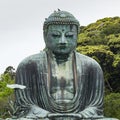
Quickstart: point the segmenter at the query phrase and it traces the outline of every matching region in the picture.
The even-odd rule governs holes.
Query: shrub
[[[108,95],[107,94],[104,100],[104,112],[106,117],[112,117],[120,119],[120,93],[112,93]]]

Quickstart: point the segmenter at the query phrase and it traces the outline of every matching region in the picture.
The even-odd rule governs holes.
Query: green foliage
[[[89,24],[88,26],[81,27],[81,31],[82,31],[80,35],[79,33],[78,40],[78,45],[98,45],[102,44],[103,45],[107,45],[108,41],[107,36],[111,35],[112,34],[120,34],[120,17],[114,17],[112,18],[106,18],[98,20],[96,23]]]
[[[5,97],[9,95],[14,91],[11,89],[6,87],[7,84],[11,84],[14,83],[14,80],[11,80],[11,78],[9,74],[8,73],[6,74],[1,75],[0,88],[0,98],[1,98]]]
[[[120,68],[120,17],[112,17],[114,18],[108,17],[110,18],[105,18],[98,20],[94,23],[90,24],[87,26],[81,27],[81,32],[83,32],[79,34],[78,39],[77,51],[81,53],[89,56],[95,59],[101,66],[103,70],[105,78],[106,84],[105,84],[107,89],[109,89],[115,92],[120,92],[120,88],[117,86],[120,85],[120,76],[119,72]]]
[[[109,46],[111,51],[116,54],[119,53],[120,55],[120,34],[113,34],[115,35],[112,34],[107,37],[109,39],[108,46]]]
[[[13,90],[9,88],[6,87],[7,84],[13,84],[14,83],[14,79],[11,79],[11,77],[9,73],[5,73],[7,74],[2,74],[0,77],[0,117],[3,118],[9,116],[8,112],[9,108],[8,105],[8,101],[9,95],[10,97],[13,93]]]
[[[104,112],[106,117],[114,117],[112,118],[118,117],[116,118],[120,119],[120,93],[112,93],[110,94],[105,97],[104,104]]]
[[[111,75],[108,80],[109,80],[110,83],[112,87],[115,92],[120,92],[120,54],[115,54],[114,56],[114,60],[112,65],[113,67],[113,69]]]
[[[106,34],[104,35],[116,34],[120,33],[120,18],[118,17],[113,17],[115,18],[110,18],[106,23],[104,28],[102,29],[101,33]]]
[[[114,60],[113,65],[116,69],[120,69],[120,54],[117,54],[113,57],[115,57]]]

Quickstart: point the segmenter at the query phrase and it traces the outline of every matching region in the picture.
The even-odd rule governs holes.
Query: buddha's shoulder
[[[76,54],[77,58],[85,61],[94,61],[94,59],[86,55],[84,55],[80,53],[76,52]]]
[[[86,55],[81,54],[77,52],[76,53],[76,57],[77,61],[80,61],[85,64],[90,65],[96,66],[100,66],[98,62],[94,59]]]
[[[19,66],[20,66],[32,63],[36,63],[44,60],[46,56],[46,52],[44,51],[40,51],[39,53],[31,55],[25,58],[20,62]]]

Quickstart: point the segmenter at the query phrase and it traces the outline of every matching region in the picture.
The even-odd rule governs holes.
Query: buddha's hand
[[[35,105],[32,105],[30,110],[26,117],[26,118],[31,119],[36,119],[37,118],[42,119],[47,118],[47,116],[49,112]]]
[[[82,118],[82,116],[79,112],[79,114],[73,113],[63,113],[65,114],[57,113],[50,113],[49,115],[48,113],[48,118],[52,118],[61,117],[65,117],[78,118],[78,119]]]

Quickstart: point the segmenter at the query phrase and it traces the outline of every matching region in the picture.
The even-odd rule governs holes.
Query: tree
[[[14,79],[15,77],[15,68],[11,67],[13,66],[9,66],[5,69],[4,74],[8,74],[7,73],[10,75],[11,79]]]
[[[9,113],[8,112],[10,108],[9,109],[8,100],[9,96],[13,96],[13,90],[9,88],[7,88],[7,84],[13,84],[14,82],[15,77],[13,76],[15,76],[15,72],[12,71],[14,70],[13,67],[9,66],[11,67],[7,67],[4,73],[0,75],[0,117],[3,118],[9,116]]]
[[[119,92],[120,92],[120,87],[119,89],[120,81],[120,72],[119,74],[120,66],[120,28],[120,17],[112,17],[114,18],[108,17],[110,18],[105,18],[98,20],[94,23],[92,23],[87,26],[81,27],[81,32],[78,37],[77,51],[81,53],[89,56],[98,61],[101,66],[103,70],[105,78],[106,86],[107,89],[108,87],[110,91]]]

